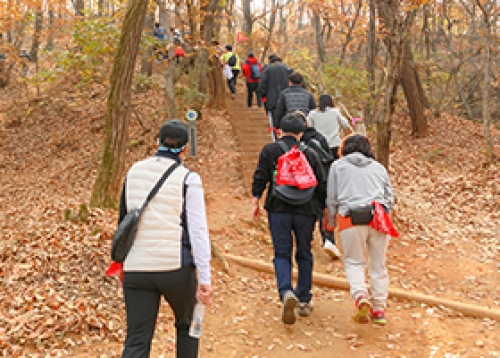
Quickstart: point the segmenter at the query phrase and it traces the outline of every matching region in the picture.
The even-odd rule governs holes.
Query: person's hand
[[[336,226],[336,215],[330,215],[327,206],[324,211],[324,215],[323,219],[325,231],[334,231],[334,230]]]
[[[258,221],[260,220],[260,215],[261,215],[260,211],[259,198],[254,197],[252,201],[253,203],[253,220]]]
[[[323,215],[322,226],[323,231],[333,232],[334,230],[334,226],[331,226],[329,220],[330,220],[329,217],[328,209],[329,208],[325,207]]]
[[[206,305],[210,305],[212,301],[212,296],[213,292],[210,284],[198,284],[196,295],[197,300],[201,301],[202,303]]]
[[[124,276],[124,272],[123,267],[120,272],[119,272],[117,276],[118,276],[119,280],[123,286]]]

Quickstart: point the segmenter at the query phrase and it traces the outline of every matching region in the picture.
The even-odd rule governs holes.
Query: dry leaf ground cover
[[[6,90],[0,91],[0,174],[0,286],[0,353],[7,357],[27,356],[116,357],[120,354],[125,331],[124,307],[119,283],[103,275],[109,261],[109,247],[117,215],[113,210],[88,209],[87,204],[98,166],[103,130],[105,91],[101,88],[80,91],[65,87],[30,103]],[[391,175],[397,196],[395,219],[402,238],[391,241],[388,260],[392,286],[475,304],[499,308],[500,294],[500,167],[484,165],[482,126],[445,115],[430,121],[431,133],[427,139],[411,139],[408,117],[396,116],[394,128]],[[229,274],[219,260],[213,257],[214,304],[207,315],[200,357],[404,357],[500,357],[500,323],[486,319],[472,319],[441,307],[430,307],[418,303],[389,300],[387,328],[354,324],[350,319],[353,303],[346,292],[320,287],[314,287],[315,310],[309,319],[300,318],[293,327],[284,327],[280,321],[280,309],[273,276],[243,268],[229,262]],[[188,166],[202,175],[206,191],[211,239],[221,255],[229,253],[270,262],[273,253],[266,224],[252,222],[249,192],[241,187],[238,147],[225,112],[208,112],[199,126],[199,156],[185,160]],[[156,129],[160,126],[164,101],[161,93],[150,92],[134,95],[134,105],[146,129],[133,116],[131,140],[127,155],[128,164],[154,153]],[[174,349],[172,312],[164,305],[161,311],[153,344],[153,357],[171,357]],[[315,271],[344,278],[341,262],[331,261],[315,242]],[[500,135],[494,131],[496,144]]]

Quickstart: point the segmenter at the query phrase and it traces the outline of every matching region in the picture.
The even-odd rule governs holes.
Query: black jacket
[[[278,143],[274,142],[266,145],[262,148],[257,166],[253,176],[252,191],[252,196],[260,198],[267,186],[267,195],[264,208],[269,212],[288,213],[318,216],[322,208],[324,208],[326,195],[326,180],[321,163],[316,153],[310,148],[305,148],[304,153],[316,176],[318,183],[314,196],[310,201],[300,206],[296,206],[285,203],[277,198],[273,197],[268,194],[272,192],[274,170],[277,170],[277,163],[278,159],[284,152]],[[292,136],[286,136],[281,139],[289,147],[295,145],[299,146],[299,142]]]
[[[260,79],[258,92],[261,96],[261,98],[266,98],[265,105],[266,110],[270,111],[276,108],[278,98],[282,90],[288,87],[289,81],[289,76],[293,70],[282,63],[275,63],[265,67],[261,75]]]
[[[313,95],[301,86],[299,85],[293,85],[282,91],[278,99],[278,102],[276,108],[274,121],[275,127],[280,128],[280,124],[281,120],[285,115],[293,112],[299,110],[303,112],[306,117],[311,110],[316,108],[316,103]]]

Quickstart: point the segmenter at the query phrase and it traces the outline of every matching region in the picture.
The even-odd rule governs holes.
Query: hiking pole
[[[357,124],[355,123],[362,122],[364,121],[361,119],[363,118],[353,118],[347,109],[342,102],[338,101],[339,106],[345,113],[348,117],[350,121],[349,124],[351,134],[358,133],[365,135],[366,135],[366,129],[360,128],[358,129],[360,130],[356,130],[351,126],[353,125],[357,126]],[[341,90],[335,89],[335,97],[340,99],[342,96]],[[364,123],[363,123],[363,127],[364,127]]]

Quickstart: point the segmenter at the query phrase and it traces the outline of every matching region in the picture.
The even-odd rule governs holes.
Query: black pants
[[[253,99],[253,94],[255,93],[256,100],[258,108],[259,107],[261,107],[261,99],[259,94],[257,90],[258,90],[259,82],[251,82],[247,81],[247,103],[248,107],[252,107]]]
[[[232,78],[227,80],[228,86],[230,90],[231,94],[235,94],[236,92],[237,77],[240,71],[241,70],[238,70],[232,69],[233,76]]]
[[[194,267],[190,265],[174,271],[162,272],[125,272],[123,287],[126,308],[127,322],[127,335],[122,358],[146,358],[150,356],[151,343],[154,333],[161,296],[168,302],[175,315],[176,339],[176,350],[177,358],[196,358],[198,354],[198,339],[189,336],[189,330],[196,298],[197,281]]]

